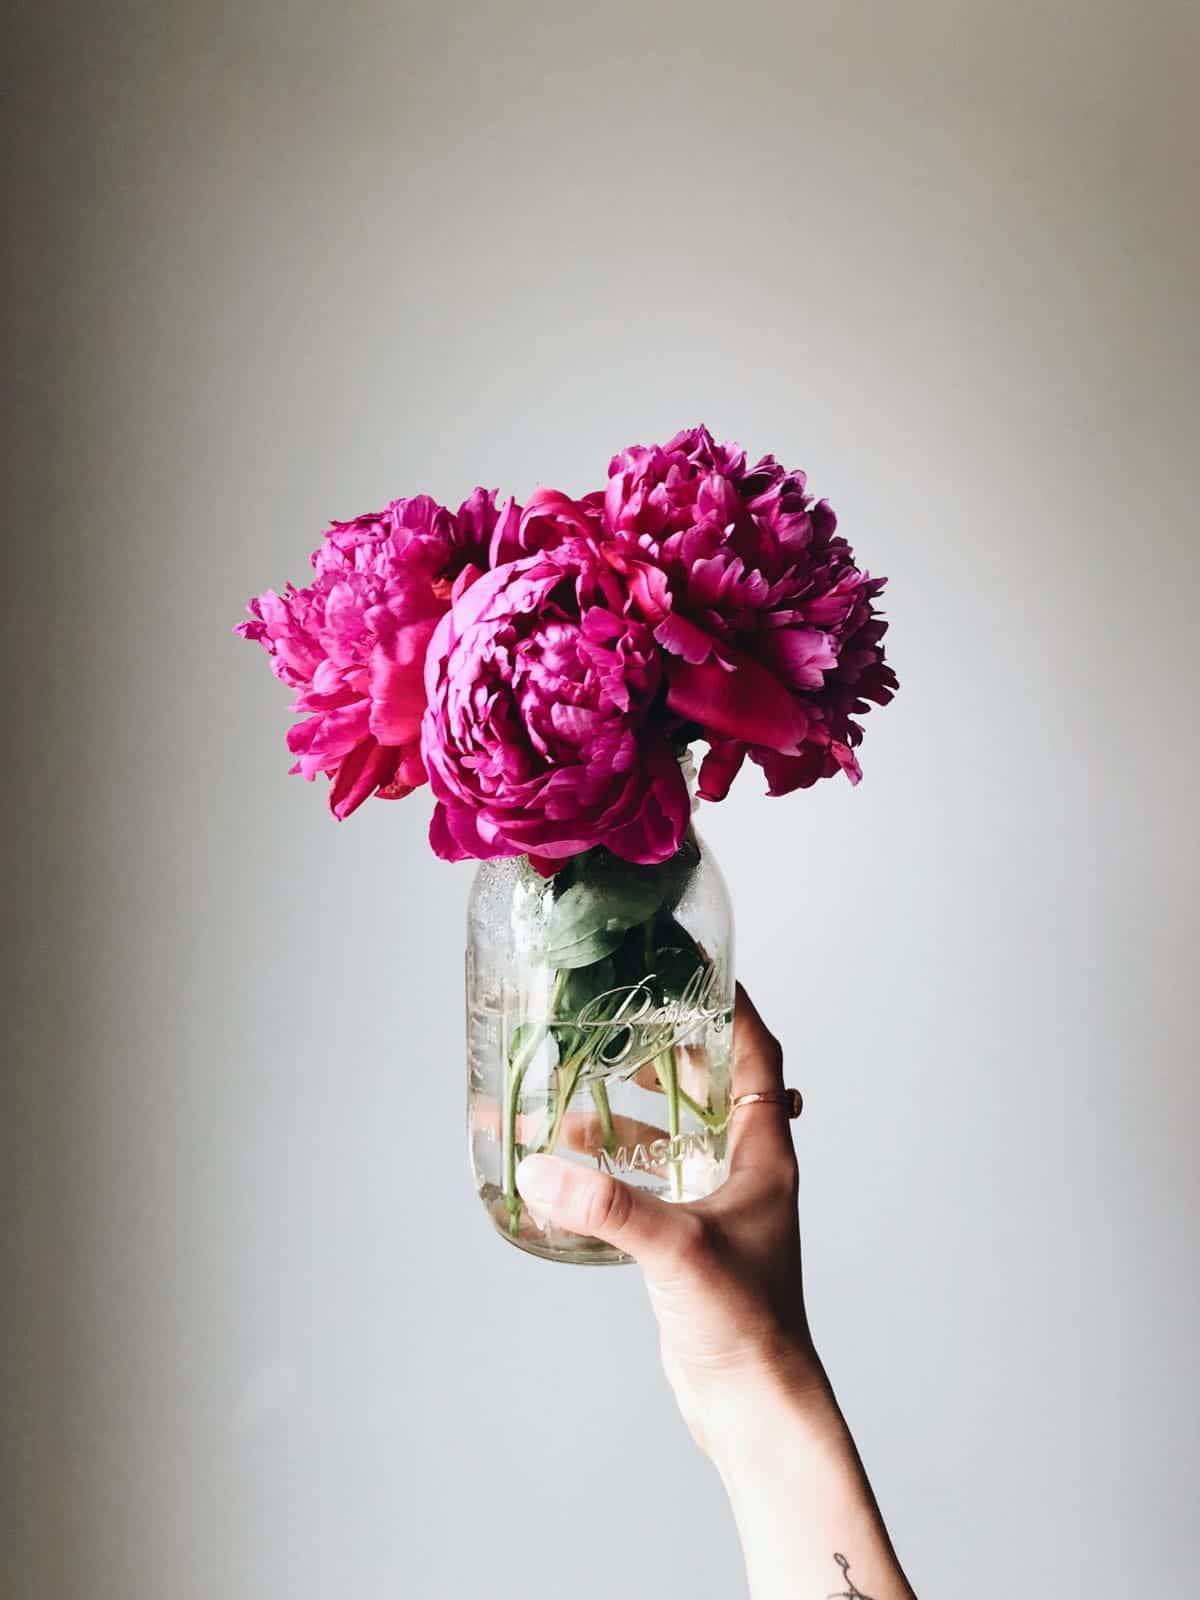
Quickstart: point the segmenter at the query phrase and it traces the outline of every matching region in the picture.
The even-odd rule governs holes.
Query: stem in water
[[[501,1128],[503,1164],[503,1198],[508,1217],[508,1233],[515,1237],[519,1230],[522,1203],[516,1186],[517,1146],[516,1134],[520,1107],[520,1093],[525,1073],[548,1035],[547,1022],[534,1027],[529,1038],[514,1053],[510,1044],[506,1073],[504,1077]],[[548,1016],[552,1019],[560,1001],[567,974],[560,970],[556,976],[549,1001]]]
[[[596,1080],[591,1086],[591,1093],[601,1125],[602,1143],[605,1153],[611,1155],[617,1149],[617,1144],[611,1108],[608,1098],[606,1085],[603,1080]]]
[[[675,1201],[683,1198],[683,1180],[681,1158],[679,1154],[680,1120],[680,1091],[675,1057],[673,1048],[662,1052],[655,1058],[655,1069],[667,1100],[669,1141],[672,1154],[669,1160],[672,1197]]]

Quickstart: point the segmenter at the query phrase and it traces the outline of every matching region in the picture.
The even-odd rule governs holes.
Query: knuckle
[[[782,1076],[784,1055],[782,1044],[761,1022],[754,1031],[742,1038],[736,1051],[745,1067],[754,1069],[753,1076],[757,1081],[764,1075],[772,1081]]]
[[[799,1168],[794,1153],[789,1151],[780,1163],[776,1178],[779,1198],[793,1208],[797,1206],[799,1199]]]
[[[799,1169],[795,1154],[790,1146],[757,1155],[754,1164],[763,1200],[773,1205],[786,1205],[794,1207],[799,1200]]]
[[[628,1221],[632,1208],[632,1198],[626,1185],[606,1175],[594,1184],[586,1204],[584,1221],[586,1231],[590,1234],[599,1237],[620,1232]]]

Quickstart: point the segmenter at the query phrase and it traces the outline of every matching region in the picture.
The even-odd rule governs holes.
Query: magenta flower
[[[422,495],[327,530],[310,586],[261,594],[238,631],[268,649],[276,674],[293,687],[300,720],[287,735],[301,775],[329,775],[331,810],[342,819],[373,793],[389,799],[408,794],[431,773],[438,803],[432,834],[440,853],[459,856],[533,853],[545,866],[602,842],[631,861],[660,861],[687,826],[683,785],[672,753],[698,738],[708,742],[699,788],[709,799],[722,799],[747,755],[764,769],[771,794],[782,794],[843,771],[857,783],[862,714],[890,700],[898,685],[882,651],[886,625],[874,606],[885,582],[860,571],[828,505],[807,495],[805,478],[768,456],[749,468],[744,451],[696,427],[659,446],[633,446],[611,460],[606,489],[576,498],[540,487],[522,508],[479,488],[453,513]],[[427,715],[427,685],[437,686]]]
[[[311,780],[320,772],[331,776],[330,808],[342,820],[372,794],[391,799],[405,796],[427,778],[418,743],[424,703],[425,650],[455,588],[465,588],[487,564],[490,545],[518,523],[519,511],[510,501],[498,506],[495,494],[477,488],[455,515],[426,496],[395,500],[384,509],[331,527],[312,559],[316,577],[306,588],[287,587],[282,595],[269,590],[248,602],[252,620],[240,624],[236,632],[265,646],[277,677],[297,690],[291,709],[306,715],[288,731],[288,746],[298,759],[292,770]]]
[[[429,835],[435,852],[447,860],[531,854],[542,869],[552,871],[566,858],[600,844],[629,861],[654,864],[676,852],[689,822],[689,799],[663,713],[661,659],[650,625],[632,616],[626,585],[588,539],[570,539],[498,568],[460,595],[439,625],[428,651],[422,749],[437,804]]]
[[[606,552],[626,577],[638,614],[654,627],[656,640],[666,653],[667,704],[694,738],[697,733],[711,744],[700,773],[700,793],[711,799],[723,798],[747,754],[765,770],[771,794],[783,794],[844,770],[853,783],[862,775],[854,751],[863,734],[854,717],[890,700],[898,684],[880,646],[886,626],[871,603],[887,582],[861,573],[828,505],[806,495],[804,473],[787,471],[768,455],[749,471],[739,447],[718,444],[700,427],[677,435],[663,447],[632,447],[613,459],[605,498]]]
[[[556,547],[567,540],[578,538],[597,540],[603,536],[603,492],[595,492],[577,500],[557,490],[540,487],[531,495],[518,516],[510,518],[497,528],[490,545],[490,566],[495,567],[544,549]]]

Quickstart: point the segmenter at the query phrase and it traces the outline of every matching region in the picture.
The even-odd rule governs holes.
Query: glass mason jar
[[[734,991],[733,928],[729,897],[715,861],[691,829],[675,857],[659,866],[634,866],[598,848],[570,860],[552,879],[540,875],[525,857],[483,862],[475,878],[468,911],[467,996],[470,1155],[477,1189],[495,1228],[514,1245],[548,1259],[578,1263],[615,1264],[629,1257],[597,1240],[539,1223],[524,1206],[515,1184],[515,1167],[526,1153],[553,1152],[674,1201],[699,1199],[717,1189],[727,1174]]]

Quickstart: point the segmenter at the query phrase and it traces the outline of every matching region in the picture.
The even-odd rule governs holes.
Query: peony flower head
[[[431,835],[437,852],[451,858],[529,853],[546,868],[600,843],[634,863],[661,861],[679,844],[689,810],[675,752],[697,738],[709,744],[698,781],[702,797],[722,799],[747,756],[764,770],[771,795],[783,794],[841,772],[857,783],[863,714],[891,699],[898,685],[882,649],[886,625],[875,605],[886,581],[860,570],[828,504],[809,495],[805,477],[766,455],[751,467],[743,450],[698,426],[657,445],[634,445],[611,458],[606,488],[577,498],[543,486],[521,507],[479,487],[453,512],[425,496],[394,501],[382,511],[332,526],[313,557],[313,582],[257,596],[238,632],[266,647],[277,675],[295,689],[299,720],[287,737],[301,775],[328,774],[333,814],[345,818],[370,795],[398,798],[431,777],[437,805]]]
[[[573,537],[499,567],[455,599],[428,648],[422,749],[437,804],[431,828],[432,848],[445,859],[530,854],[547,871],[571,856],[600,844],[632,863],[659,863],[675,853],[686,831],[691,808],[662,703],[662,659],[649,624],[632,615],[628,588],[590,540]]]
[[[769,455],[749,470],[740,447],[719,444],[702,428],[678,434],[663,447],[634,446],[613,458],[604,505],[610,558],[626,575],[639,613],[652,627],[665,656],[668,707],[711,747],[700,772],[700,794],[722,799],[747,754],[765,770],[771,794],[781,794],[844,770],[853,783],[862,776],[855,752],[863,733],[855,718],[890,699],[898,685],[881,648],[886,625],[872,604],[886,582],[860,571],[826,501],[813,502],[803,472],[789,472]]]
[[[465,588],[487,564],[492,542],[518,523],[519,508],[477,488],[454,514],[425,495],[394,501],[381,511],[330,526],[312,558],[314,581],[301,589],[288,584],[282,595],[269,590],[248,602],[251,618],[235,631],[267,649],[276,675],[297,691],[291,707],[304,717],[288,731],[288,746],[298,760],[291,770],[311,779],[324,772],[331,778],[330,805],[335,817],[344,819],[372,794],[394,799],[408,794],[427,778],[419,747],[426,648],[455,588]]]

